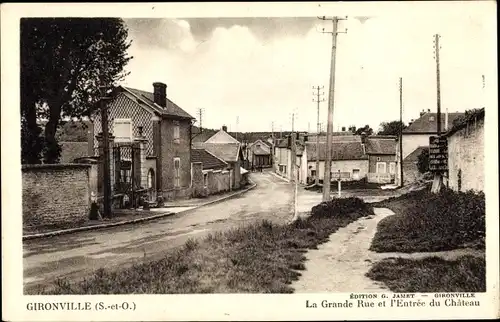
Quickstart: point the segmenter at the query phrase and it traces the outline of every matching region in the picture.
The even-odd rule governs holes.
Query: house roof
[[[333,142],[332,145],[332,161],[349,160],[365,160],[368,158],[363,149],[361,142]],[[308,161],[315,161],[317,157],[316,156],[316,142],[307,142],[306,144]],[[326,143],[319,142],[319,160],[323,162],[326,158]]]
[[[160,106],[154,102],[154,94],[150,92],[145,91],[131,88],[122,86],[124,90],[130,93],[139,99],[160,115],[188,119],[195,119],[191,115],[186,112],[176,104],[167,98],[167,106],[164,108]]]
[[[238,141],[226,132],[223,130],[219,130],[219,131],[206,140],[205,143],[223,143],[240,144],[239,141]]]
[[[240,152],[240,143],[212,143],[206,142],[202,144],[203,148],[219,158],[227,162],[234,162],[238,161],[239,156]]]
[[[370,154],[391,155],[396,155],[396,142],[395,138],[391,138],[367,137],[365,143],[366,154]]]
[[[427,150],[430,148],[427,146],[419,146],[419,147],[409,154],[409,155],[404,158],[403,162],[416,162],[418,161],[418,157],[422,152],[423,150]]]
[[[416,119],[413,123],[403,130],[403,134],[422,133],[437,133],[437,113],[424,113],[420,118]],[[448,128],[451,128],[454,120],[464,115],[464,113],[448,113]],[[441,113],[441,128],[443,132],[445,128],[445,113]]]
[[[332,135],[332,142],[361,142],[361,136],[359,135],[355,135],[349,132],[334,132]],[[318,135],[317,134],[313,134],[308,136],[308,142],[316,142],[317,140]],[[327,138],[326,134],[320,134],[319,137],[319,141],[325,143],[327,139]]]
[[[191,162],[201,162],[203,165],[203,169],[212,169],[219,168],[227,166],[227,163],[213,154],[208,151],[204,149],[191,149]]]
[[[269,155],[271,154],[270,147],[267,143],[261,140],[256,140],[258,141],[253,142],[250,147],[251,147],[252,153],[255,155]]]

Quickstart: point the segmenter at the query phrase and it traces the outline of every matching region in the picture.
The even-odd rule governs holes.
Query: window
[[[174,183],[175,187],[180,187],[180,158],[176,157],[175,159],[174,157]]]
[[[379,157],[377,157],[377,161],[380,161],[382,159]]]
[[[396,164],[395,162],[391,162],[390,165],[390,171],[389,169],[390,174],[395,174],[396,172]]]
[[[360,170],[358,169],[354,169],[352,170],[353,174],[353,179],[356,180],[360,180],[359,174],[360,176]]]
[[[174,125],[174,136],[173,134],[174,140],[179,140],[180,138],[180,129],[179,125]]]
[[[174,121],[173,124],[173,137],[174,143],[179,143],[180,139],[180,126],[178,121]]]
[[[153,189],[154,187],[154,182],[155,178],[154,171],[153,169],[149,169],[148,174],[147,181],[147,185],[148,189]]]
[[[316,177],[316,170],[311,170],[311,175],[312,177]]]
[[[429,121],[433,122],[435,120],[434,116],[430,116],[429,119]]]
[[[203,174],[204,178],[204,187],[207,187],[208,185],[208,173],[205,173]]]
[[[133,123],[131,119],[118,118],[113,120],[113,134],[115,137],[115,142],[129,142],[132,140],[133,136]]]
[[[386,162],[377,162],[376,167],[376,172],[379,173],[386,173]]]

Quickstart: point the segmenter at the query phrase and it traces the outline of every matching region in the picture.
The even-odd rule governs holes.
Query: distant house
[[[367,153],[366,155],[359,135],[356,140],[343,141],[339,140],[332,143],[332,159],[331,172],[341,172],[342,180],[347,181],[356,181],[367,177],[369,170],[369,161]],[[302,168],[303,176],[307,176],[307,182],[313,182],[318,175],[320,181],[324,180],[324,172],[326,156],[326,143],[322,142],[319,143],[319,149],[317,149],[317,143],[309,140],[305,145],[305,153],[307,161],[307,168]],[[316,161],[319,156],[319,169],[316,168]]]
[[[113,137],[112,168],[111,174],[113,183],[112,188],[116,192],[134,180],[136,185],[146,188],[150,191],[150,198],[154,199],[156,193],[165,200],[191,197],[191,126],[194,118],[167,97],[167,85],[156,81],[153,85],[153,92],[149,92],[121,86],[117,88],[108,104],[110,131]],[[93,132],[91,144],[94,148],[94,154],[99,156],[99,143],[96,137],[102,132],[101,115],[97,112],[93,117]],[[143,143],[143,149],[140,154],[134,157],[135,153],[132,145],[139,141]],[[140,167],[132,171],[139,159],[141,159]]]
[[[214,134],[205,141],[201,142],[193,143],[193,148],[204,149],[228,164],[228,170],[230,171],[231,183],[231,189],[238,189],[241,184],[241,168],[243,160],[243,152],[241,143],[227,133],[227,127],[223,125],[222,129]]]
[[[423,111],[420,113],[420,117],[412,122],[407,128],[403,130],[402,137],[402,147],[403,163],[410,154],[414,154],[415,150],[421,147],[429,147],[429,140],[430,136],[437,135],[437,113],[431,113],[429,109],[427,112]],[[441,113],[441,130],[443,134],[446,130],[451,128],[455,120],[464,115],[464,113],[448,113],[447,117],[445,113]],[[400,177],[399,175],[400,171],[399,168],[400,166],[398,161],[397,180],[399,184]],[[397,144],[397,159],[399,162],[399,144]],[[403,175],[405,183],[411,182],[405,176],[405,171]],[[415,171],[415,169],[410,169],[411,173]],[[408,177],[409,178],[413,177],[410,173]]]
[[[420,146],[411,153],[407,155],[403,161],[403,175],[404,185],[415,181],[419,178],[420,174],[418,167],[418,159],[421,154],[425,151],[429,150],[429,146]]]
[[[455,124],[445,136],[448,138],[448,184],[451,189],[458,191],[465,191],[469,190],[484,191],[484,179],[485,175],[484,160],[484,124],[485,112],[483,108],[465,116],[462,121]]]
[[[365,153],[368,155],[369,163],[368,182],[381,183],[389,183],[395,180],[396,170],[396,137],[392,136],[370,136],[365,138]]]
[[[257,167],[263,167],[267,168],[272,166],[271,151],[271,145],[269,142],[265,142],[261,140],[257,140],[249,145],[249,154],[248,154],[250,165]]]

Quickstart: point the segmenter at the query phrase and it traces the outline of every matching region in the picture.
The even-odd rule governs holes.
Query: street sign
[[[447,138],[443,137],[431,136],[429,139],[429,171],[448,171],[448,145]]]

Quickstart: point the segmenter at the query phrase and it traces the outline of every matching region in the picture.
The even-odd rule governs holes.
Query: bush
[[[311,211],[311,217],[330,217],[335,216],[335,217],[348,215],[354,212],[363,211],[369,208],[367,204],[361,199],[354,197],[348,198],[335,198],[329,201],[323,202],[318,205],[314,206]]]
[[[378,252],[388,252],[397,251],[404,252],[427,251],[441,251],[470,246],[484,248],[485,228],[485,198],[484,193],[466,192],[457,192],[446,189],[438,194],[434,194],[428,191],[417,191],[409,193],[400,197],[385,201],[379,205],[393,210],[396,214],[381,220],[372,243],[371,249]]]

